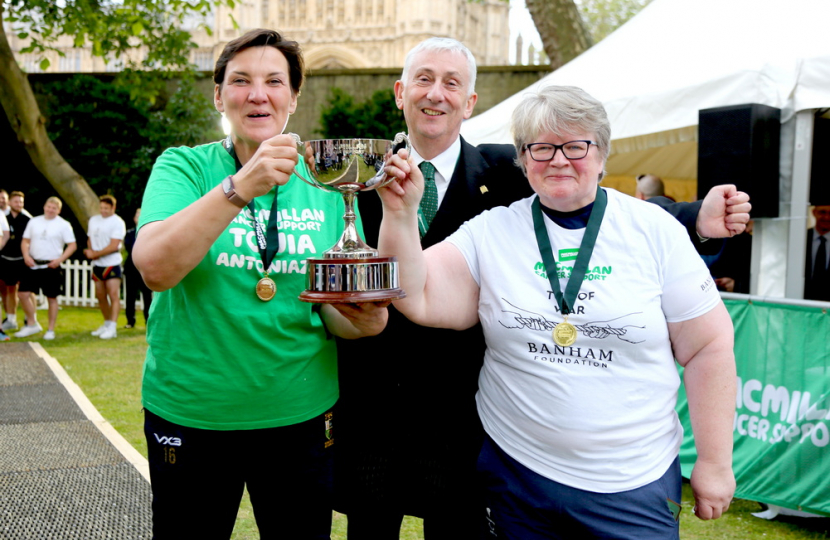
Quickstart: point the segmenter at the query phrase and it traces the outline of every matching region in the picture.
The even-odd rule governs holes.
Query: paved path
[[[0,343],[0,540],[151,539],[151,496],[146,461],[106,422],[56,361],[48,355],[38,342]]]

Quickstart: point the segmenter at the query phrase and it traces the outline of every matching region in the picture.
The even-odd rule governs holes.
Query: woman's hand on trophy
[[[237,194],[246,200],[250,200],[269,191],[276,185],[285,185],[290,178],[299,159],[296,142],[289,134],[280,134],[262,142],[252,158],[233,176]]]
[[[384,212],[394,212],[403,213],[416,212],[422,196],[424,187],[424,180],[420,169],[412,163],[405,149],[401,149],[387,161],[384,171],[394,180],[378,191],[383,203]]]

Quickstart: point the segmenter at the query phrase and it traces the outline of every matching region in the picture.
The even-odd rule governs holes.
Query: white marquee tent
[[[526,89],[462,125],[462,135],[473,144],[488,142],[512,142],[509,130],[510,115],[524,93],[549,85],[577,85],[604,103],[612,123],[612,147],[606,168],[610,176],[632,176],[647,172],[674,179],[694,181],[697,173],[697,126],[699,109],[757,102],[782,109],[781,219],[763,221],[754,241],[753,269],[760,269],[763,256],[764,277],[753,271],[753,292],[764,295],[800,298],[803,285],[803,262],[814,110],[830,108],[830,41],[825,33],[830,14],[830,0],[655,0],[630,21],[577,58]],[[781,246],[787,246],[786,260],[772,261],[772,251],[781,251]]]

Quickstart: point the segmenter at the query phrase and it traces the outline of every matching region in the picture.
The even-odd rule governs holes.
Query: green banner
[[[738,380],[733,428],[734,442],[733,466],[737,482],[736,497],[815,513],[830,514],[830,316],[827,309],[745,300],[724,300],[735,326],[735,352]],[[689,479],[696,456],[685,390],[681,385],[677,408],[685,433],[680,455],[683,475]]]

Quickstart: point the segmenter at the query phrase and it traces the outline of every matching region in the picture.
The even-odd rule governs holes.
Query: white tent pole
[[[788,298],[803,299],[806,250],[807,226],[807,211],[809,203],[809,194],[813,143],[814,121],[814,110],[805,110],[797,113],[796,117],[793,156],[792,180],[790,188],[789,207],[787,213],[789,217],[789,230],[787,250],[787,267],[785,296]]]

